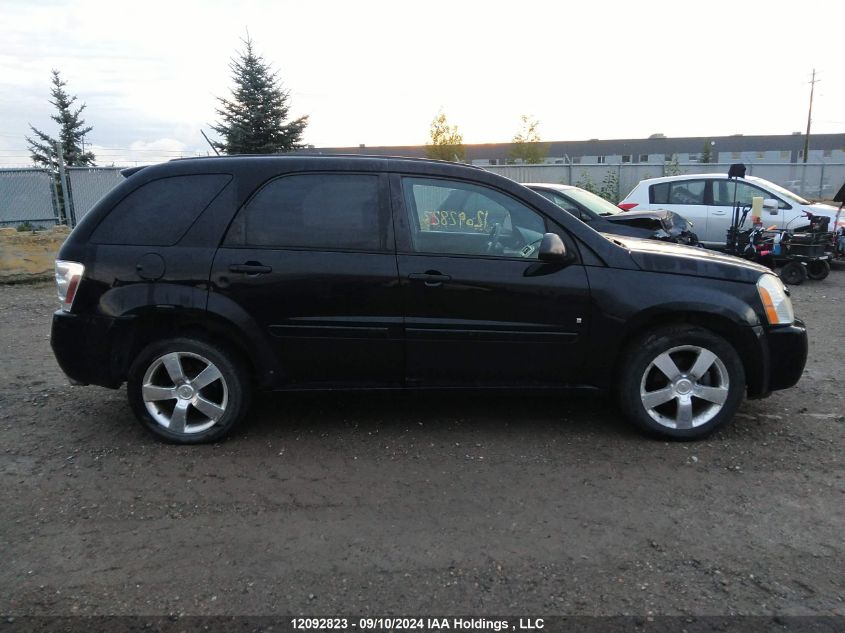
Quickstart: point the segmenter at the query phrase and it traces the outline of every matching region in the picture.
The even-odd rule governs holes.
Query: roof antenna
[[[216,147],[214,146],[207,136],[203,130],[200,130],[200,131],[202,135],[210,146],[217,156],[220,156],[220,154]]]

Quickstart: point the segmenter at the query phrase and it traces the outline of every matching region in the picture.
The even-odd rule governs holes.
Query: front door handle
[[[247,274],[250,275],[264,274],[272,272],[272,268],[269,266],[262,265],[256,262],[248,262],[244,264],[230,265],[229,270],[230,272]]]
[[[439,286],[444,282],[451,280],[451,276],[443,274],[437,271],[427,271],[424,273],[412,273],[408,275],[408,279],[415,281],[423,281],[427,287],[435,287]]]

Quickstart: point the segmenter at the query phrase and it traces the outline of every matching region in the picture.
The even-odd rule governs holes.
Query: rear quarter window
[[[148,182],[133,191],[119,202],[97,227],[90,241],[100,244],[109,244],[151,246],[171,246],[177,243],[203,211],[231,180],[231,176],[223,174],[203,174],[168,177]]]

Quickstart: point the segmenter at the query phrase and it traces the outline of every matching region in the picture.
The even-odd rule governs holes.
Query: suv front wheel
[[[691,440],[705,437],[732,418],[742,400],[746,385],[743,365],[735,349],[723,338],[704,328],[685,325],[678,325],[652,330],[626,349],[628,357],[620,374],[619,399],[624,413],[638,426],[651,434],[672,439]]]
[[[160,439],[171,443],[194,444],[216,441],[226,435],[245,415],[250,401],[250,388],[247,372],[235,354],[199,339],[184,337],[155,342],[143,349],[130,369],[127,388],[130,404],[135,414],[145,427]]]

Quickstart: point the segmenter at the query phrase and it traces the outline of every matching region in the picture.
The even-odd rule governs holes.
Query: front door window
[[[413,250],[420,253],[536,259],[545,229],[545,222],[542,216],[528,207],[497,191],[476,185],[453,181],[406,177],[403,181],[406,208],[408,209]]]

